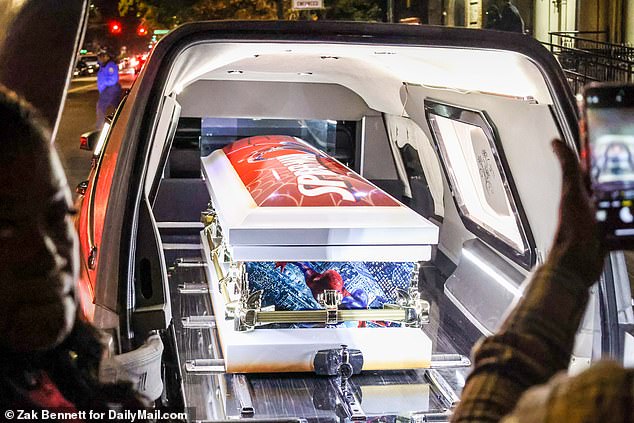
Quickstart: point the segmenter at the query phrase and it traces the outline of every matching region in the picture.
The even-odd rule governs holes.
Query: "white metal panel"
[[[401,116],[389,115],[385,116],[386,125],[390,134],[390,139],[399,149],[408,144],[412,145],[418,152],[422,167],[432,196],[434,200],[434,213],[439,216],[444,216],[444,209],[443,198],[444,190],[442,173],[439,160],[432,142],[421,128],[421,123],[417,123],[410,119]],[[407,85],[405,85],[403,90],[407,91]]]
[[[545,255],[550,248],[556,228],[561,189],[561,170],[551,146],[551,141],[560,135],[550,107],[543,104],[533,104],[529,102],[474,93],[459,93],[422,87],[408,86],[409,98],[406,108],[412,119],[421,126],[427,136],[431,137],[424,112],[423,102],[426,98],[469,109],[485,111],[496,130],[505,154],[510,172],[516,187],[519,201],[526,215],[537,249]],[[463,241],[470,237],[470,233],[464,230],[453,204],[453,199],[447,195],[445,203],[445,217],[439,243],[449,256],[458,258]]]
[[[242,245],[227,247],[234,261],[284,261],[288,262],[299,261],[365,261],[388,262],[408,262],[427,261],[431,259],[431,246],[398,245],[384,246],[371,245],[357,246],[322,245],[310,246],[272,246],[264,248],[261,246]]]
[[[151,154],[148,163],[147,177],[145,181],[145,192],[148,193],[156,178],[160,177],[157,173],[160,162],[161,156],[165,143],[171,141],[167,139],[175,133],[180,114],[181,108],[174,96],[163,98],[163,105],[161,109],[161,113],[156,125],[152,140],[152,145]]]
[[[291,82],[257,81],[233,81],[199,80],[184,89],[177,99],[182,106],[182,116],[203,117],[232,117],[257,118],[359,120],[364,116],[374,113],[356,93],[340,85],[334,84],[318,84]]]

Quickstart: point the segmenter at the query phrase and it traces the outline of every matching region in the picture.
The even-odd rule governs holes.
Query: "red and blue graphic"
[[[332,289],[339,291],[343,297],[339,309],[380,309],[386,304],[395,303],[397,289],[408,291],[415,266],[414,262],[245,262],[246,269],[249,279],[249,292],[262,291],[262,307],[274,306],[276,310],[311,310],[324,309],[316,299],[325,289]],[[388,325],[381,322],[368,322],[364,323],[348,322],[342,326],[366,326],[375,327]],[[315,324],[301,325],[301,327],[315,327]],[[292,325],[281,325],[285,327],[296,327]]]
[[[279,262],[275,265],[280,267],[283,272],[287,264],[291,264],[297,266],[303,274],[307,285],[316,300],[326,290],[336,290],[342,294],[341,308],[346,309],[361,309],[368,308],[369,304],[369,298],[367,292],[362,288],[355,288],[352,293],[345,288],[343,279],[340,273],[334,268],[324,270],[323,272],[316,271],[310,263],[304,262],[293,262],[289,263],[283,262]]]
[[[288,136],[258,136],[239,140],[224,147],[223,151],[229,160],[256,204],[262,207],[298,207],[397,206],[401,206],[395,199],[334,159],[300,139]]]

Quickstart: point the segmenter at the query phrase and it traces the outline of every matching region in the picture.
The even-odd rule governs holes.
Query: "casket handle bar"
[[[214,248],[211,252],[212,260],[213,265],[219,280],[219,288],[225,302],[228,305],[232,302],[228,290],[228,276],[224,275],[221,267],[219,261],[219,255],[218,248]],[[228,306],[227,311],[229,312],[230,308]]]
[[[263,292],[260,290],[251,294],[240,302],[235,314],[234,319],[235,330],[240,331],[244,331],[253,330],[258,323],[258,313],[261,309],[261,303]]]
[[[335,290],[325,290],[323,294],[319,297],[324,309],[314,310],[288,311],[270,311],[261,308],[262,291],[251,293],[246,299],[240,302],[235,313],[235,328],[239,331],[249,331],[258,326],[269,324],[320,323],[331,325],[351,321],[385,321],[399,323],[409,327],[418,327],[429,321],[429,304],[419,298],[413,298],[403,291],[401,295],[408,300],[395,304],[386,304],[383,309],[338,309],[341,299],[341,293]]]
[[[220,262],[220,257],[224,257],[226,253],[219,238],[214,239],[214,233],[216,229],[215,220],[215,212],[209,211],[203,212],[201,216],[201,221],[206,225],[204,231],[211,249],[210,254],[212,263],[218,280],[219,290],[223,297],[226,307],[226,318],[234,318],[237,306],[231,299],[229,292],[229,284],[235,276],[230,274],[225,275]],[[240,266],[238,270],[239,274],[236,278],[243,280],[247,277],[243,266]]]
[[[419,307],[401,307],[397,305],[387,305],[382,309],[345,310],[333,309],[290,311],[270,311],[257,308],[245,308],[245,303],[241,302],[235,314],[236,321],[235,326],[238,331],[250,331],[259,326],[275,323],[322,323],[328,325],[333,325],[338,323],[358,321],[362,322],[371,321],[382,321],[400,323],[406,326],[419,327],[420,323],[428,320],[427,314],[422,316],[415,310]],[[261,295],[261,290],[250,295],[249,299],[255,295]],[[428,306],[424,312],[428,313]]]
[[[216,213],[211,204],[212,203],[209,203],[208,208],[205,210],[201,212],[201,216],[200,220],[202,224],[206,227],[214,223],[215,223],[216,217]]]

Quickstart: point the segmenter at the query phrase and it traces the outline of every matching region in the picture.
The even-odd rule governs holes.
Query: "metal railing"
[[[634,47],[623,44],[616,44],[605,42],[608,33],[602,31],[567,31],[563,32],[550,32],[550,43],[544,43],[558,59],[574,91],[579,92],[582,86],[593,81],[634,82]]]

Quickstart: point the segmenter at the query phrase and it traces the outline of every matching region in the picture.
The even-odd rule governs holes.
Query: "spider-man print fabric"
[[[263,290],[263,299],[262,306],[275,306],[276,310],[307,310],[324,308],[317,301],[318,295],[326,289],[333,289],[342,293],[343,298],[340,308],[347,309],[382,308],[384,304],[394,302],[396,298],[396,288],[408,291],[414,269],[414,263],[407,262],[246,262],[250,292]]]

